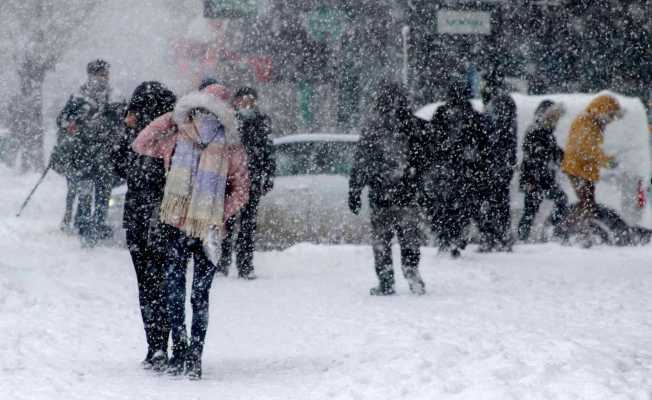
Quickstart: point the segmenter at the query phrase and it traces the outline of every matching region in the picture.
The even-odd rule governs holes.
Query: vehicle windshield
[[[351,171],[355,146],[355,142],[298,142],[279,145],[276,148],[277,170],[277,176],[308,175],[328,174],[331,175],[343,175],[348,176]]]

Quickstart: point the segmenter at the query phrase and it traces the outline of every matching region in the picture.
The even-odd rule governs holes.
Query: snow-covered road
[[[204,380],[195,383],[152,374],[139,368],[146,349],[139,313],[135,277],[127,251],[116,247],[81,250],[77,240],[56,231],[62,212],[65,182],[54,175],[48,177],[21,219],[13,216],[37,175],[20,176],[0,167],[0,399],[509,399],[652,399],[652,247],[575,249],[552,244],[519,246],[513,254],[486,255],[468,251],[460,261],[439,257],[434,249],[425,248],[421,267],[429,294],[423,297],[411,296],[404,281],[399,277],[398,297],[373,299],[366,293],[375,282],[370,247],[300,245],[283,252],[256,253],[259,280],[250,283],[218,276],[211,292],[211,315],[204,360]]]

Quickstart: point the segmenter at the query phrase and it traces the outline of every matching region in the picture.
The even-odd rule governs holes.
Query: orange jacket
[[[584,113],[580,114],[572,123],[567,141],[561,168],[568,175],[578,177],[593,182],[599,181],[600,175],[600,169],[608,164],[613,158],[605,154],[601,148],[604,141],[604,126],[599,121],[604,116],[620,112],[621,108],[617,100],[609,95],[600,95],[591,102]]]

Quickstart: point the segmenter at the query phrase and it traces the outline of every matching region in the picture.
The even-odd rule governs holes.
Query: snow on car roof
[[[292,143],[307,142],[357,142],[360,136],[356,134],[332,133],[302,133],[300,134],[293,134],[280,137],[273,139],[274,144],[277,145]]]

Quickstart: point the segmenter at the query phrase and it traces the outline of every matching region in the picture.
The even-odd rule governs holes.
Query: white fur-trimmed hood
[[[182,126],[186,120],[190,111],[196,108],[203,108],[215,115],[220,121],[224,127],[225,131],[225,136],[228,144],[237,144],[241,143],[240,135],[236,121],[235,113],[231,107],[224,101],[209,93],[200,91],[196,91],[188,94],[179,99],[173,111],[173,119],[178,126]]]

